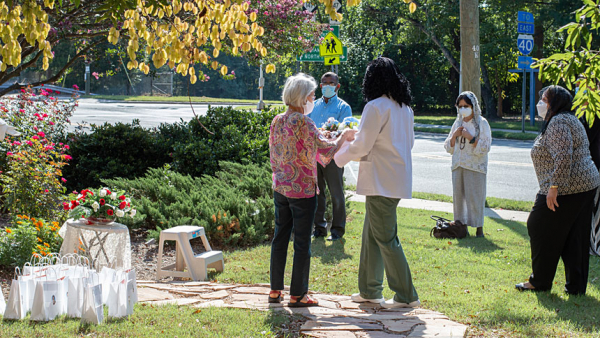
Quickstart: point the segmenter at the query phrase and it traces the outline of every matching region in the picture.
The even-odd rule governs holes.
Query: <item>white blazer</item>
[[[368,102],[364,109],[355,139],[337,153],[334,158],[336,165],[341,168],[351,161],[360,158],[359,174],[357,184],[357,195],[374,195],[395,198],[405,198],[410,199],[412,195],[412,160],[411,151],[414,144],[414,117],[412,109],[404,104],[400,105],[395,101],[385,96]]]

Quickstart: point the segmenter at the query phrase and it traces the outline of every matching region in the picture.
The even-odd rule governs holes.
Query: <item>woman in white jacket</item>
[[[359,173],[357,183],[357,194],[366,195],[366,212],[362,240],[358,282],[360,292],[352,295],[352,300],[356,302],[380,303],[384,308],[415,307],[420,305],[417,293],[413,284],[410,269],[397,234],[398,230],[396,208],[401,198],[411,198],[412,188],[412,163],[411,152],[414,142],[413,124],[414,120],[413,111],[409,106],[411,99],[409,83],[391,59],[380,57],[370,63],[366,71],[363,83],[363,95],[367,103],[364,109],[355,140],[349,144],[345,151],[341,150],[335,157],[336,164],[342,167],[351,160],[360,159]],[[393,298],[387,301],[382,297],[384,270],[390,288],[395,294]]]
[[[476,237],[484,237],[483,229],[486,194],[486,178],[488,162],[488,154],[492,141],[490,126],[486,119],[481,116],[481,111],[476,95],[468,90],[459,95],[456,101],[458,115],[444,144],[446,151],[452,155],[452,169],[454,220],[476,228]]]

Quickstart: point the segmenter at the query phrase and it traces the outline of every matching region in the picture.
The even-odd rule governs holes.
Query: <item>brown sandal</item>
[[[288,304],[289,307],[310,307],[317,306],[319,305],[318,301],[317,301],[313,299],[306,293],[300,296],[290,296],[290,301]],[[306,296],[307,302],[302,302],[301,300]]]
[[[281,291],[279,291],[271,290],[268,298],[268,302],[271,303],[281,303],[283,300],[283,296]],[[273,297],[270,295],[277,295],[277,297]]]

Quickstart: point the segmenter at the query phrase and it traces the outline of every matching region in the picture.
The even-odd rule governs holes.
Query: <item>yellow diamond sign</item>
[[[330,31],[324,38],[322,42],[319,47],[320,56],[324,57],[342,55],[343,53],[343,46],[340,40]]]
[[[324,65],[336,65],[340,64],[340,56],[330,56],[328,57],[324,57]]]

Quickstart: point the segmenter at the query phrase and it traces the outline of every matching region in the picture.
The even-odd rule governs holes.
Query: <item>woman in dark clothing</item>
[[[592,159],[596,166],[596,168],[600,170],[600,120],[596,117],[590,128],[585,115],[580,118],[580,119],[586,131],[588,139],[590,145],[589,148]],[[594,203],[590,239],[590,254],[596,255],[600,256],[600,190],[599,188],[594,199]]]
[[[588,140],[584,128],[571,111],[572,97],[570,93],[560,86],[551,86],[545,89],[537,106],[538,112],[545,122],[541,133],[536,139],[531,152],[532,159],[540,188],[528,219],[527,226],[531,244],[532,272],[528,282],[516,284],[516,288],[521,291],[531,290],[540,291],[547,291],[551,289],[559,259],[562,259],[565,267],[566,280],[565,291],[570,294],[586,294],[589,265],[589,230],[592,214],[593,200],[596,189],[600,184],[600,175],[590,156]]]

